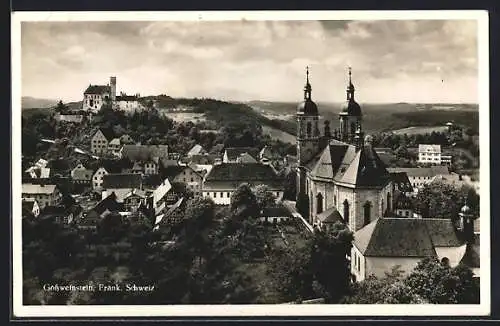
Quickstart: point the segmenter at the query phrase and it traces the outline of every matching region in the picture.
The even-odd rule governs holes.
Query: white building
[[[351,272],[357,281],[361,281],[372,275],[382,277],[395,266],[399,265],[403,272],[408,273],[412,271],[423,258],[430,257],[436,257],[440,260],[447,259],[451,267],[455,267],[462,259],[466,251],[467,244],[457,236],[457,231],[450,219],[426,219],[404,218],[379,218],[358,231],[354,235],[354,240],[351,252]]]
[[[450,174],[449,170],[447,166],[430,166],[432,167],[412,168],[386,168],[391,173],[398,173],[402,172],[406,173],[413,189],[413,192],[416,193],[422,188],[426,185],[434,181],[436,177],[441,176],[449,176]]]
[[[110,83],[106,85],[94,85],[90,84],[84,92],[82,107],[83,111],[88,111],[93,113],[97,113],[101,108],[104,104],[109,102],[111,104],[115,103],[116,97],[116,77],[110,77]]]
[[[253,187],[260,185],[266,185],[271,193],[276,197],[277,201],[281,201],[284,191],[283,184],[274,171],[269,165],[258,163],[223,163],[221,164],[216,164],[205,177],[202,187],[202,196],[211,198],[217,205],[229,205],[231,201],[231,197],[234,192],[241,184],[245,183]]]
[[[140,111],[144,109],[142,105],[138,100],[140,96],[140,94],[132,95],[128,95],[122,92],[121,92],[119,96],[116,97],[116,107],[119,109],[128,113],[132,113],[135,111]]]
[[[441,147],[440,145],[430,144],[420,144],[418,148],[418,162],[420,163],[427,164],[440,165],[441,163]]]
[[[36,200],[41,210],[47,206],[54,206],[58,204],[62,198],[62,194],[61,193],[56,185],[32,184],[26,183],[22,183],[22,198],[29,200]]]

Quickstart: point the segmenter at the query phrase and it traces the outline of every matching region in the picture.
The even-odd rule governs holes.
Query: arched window
[[[338,196],[334,195],[334,207],[337,208],[337,197]]]
[[[351,130],[351,134],[354,134],[356,130],[356,125],[353,121],[351,124],[351,128],[350,132]]]
[[[306,133],[309,138],[311,135],[312,127],[311,122],[308,122],[306,126]]]
[[[349,204],[347,200],[347,198],[343,203],[343,215],[345,223],[348,224],[349,222]]]
[[[323,209],[323,197],[321,193],[318,193],[317,198],[317,214],[318,214],[322,213]]]
[[[371,219],[371,202],[367,201],[364,205],[364,226],[370,223]]]
[[[385,212],[384,205],[384,201],[382,198],[381,203],[381,211],[382,217],[384,214],[384,210]]]

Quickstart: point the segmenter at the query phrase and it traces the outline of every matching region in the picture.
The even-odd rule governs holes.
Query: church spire
[[[304,99],[306,100],[310,100],[311,98],[311,94],[312,88],[309,81],[309,68],[307,65],[306,70],[306,84],[304,88]]]
[[[348,86],[346,91],[347,95],[347,100],[354,100],[354,95],[355,89],[353,84],[352,83],[352,71],[351,67],[348,67]]]

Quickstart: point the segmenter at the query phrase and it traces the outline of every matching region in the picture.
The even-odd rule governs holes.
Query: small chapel
[[[321,226],[332,223],[338,220],[346,224],[351,231],[355,232],[373,221],[390,213],[393,208],[393,189],[390,174],[372,146],[370,135],[365,138],[362,126],[362,113],[361,106],[355,101],[355,88],[352,81],[352,71],[349,67],[346,94],[346,101],[342,106],[339,116],[339,127],[331,131],[330,121],[325,120],[320,132],[320,118],[318,107],[312,99],[312,87],[309,80],[309,69],[306,68],[306,83],[304,89],[304,100],[298,105],[296,114],[297,122],[297,197],[306,194],[309,199],[309,224],[317,226]]]

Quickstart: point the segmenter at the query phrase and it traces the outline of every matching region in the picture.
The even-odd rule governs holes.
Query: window
[[[230,196],[230,192],[227,192],[226,195],[228,199]]]
[[[387,193],[387,209],[390,213],[391,209],[391,206],[392,202],[391,201],[391,194],[389,193]]]
[[[220,197],[223,198],[223,192],[220,192]]]
[[[405,213],[406,217],[409,217],[409,211],[406,211]]]
[[[213,194],[214,198],[218,197],[217,196],[217,193],[215,191]]]
[[[321,193],[318,193],[317,198],[317,214],[318,214],[322,213],[323,209],[323,197]]]
[[[193,180],[195,179],[191,178],[191,182],[195,181]]]
[[[371,219],[371,202],[367,201],[364,205],[364,222],[363,226],[364,226],[370,223]]]
[[[337,207],[337,197],[338,196],[334,195],[334,206]]]
[[[360,256],[357,257],[358,261],[357,264],[358,268],[358,272],[360,272]]]
[[[311,131],[312,127],[310,122],[308,122],[307,125],[307,132],[306,130],[307,136],[309,136],[311,135]]]
[[[343,215],[345,223],[348,224],[349,222],[349,204],[347,200],[347,198],[343,203]]]

